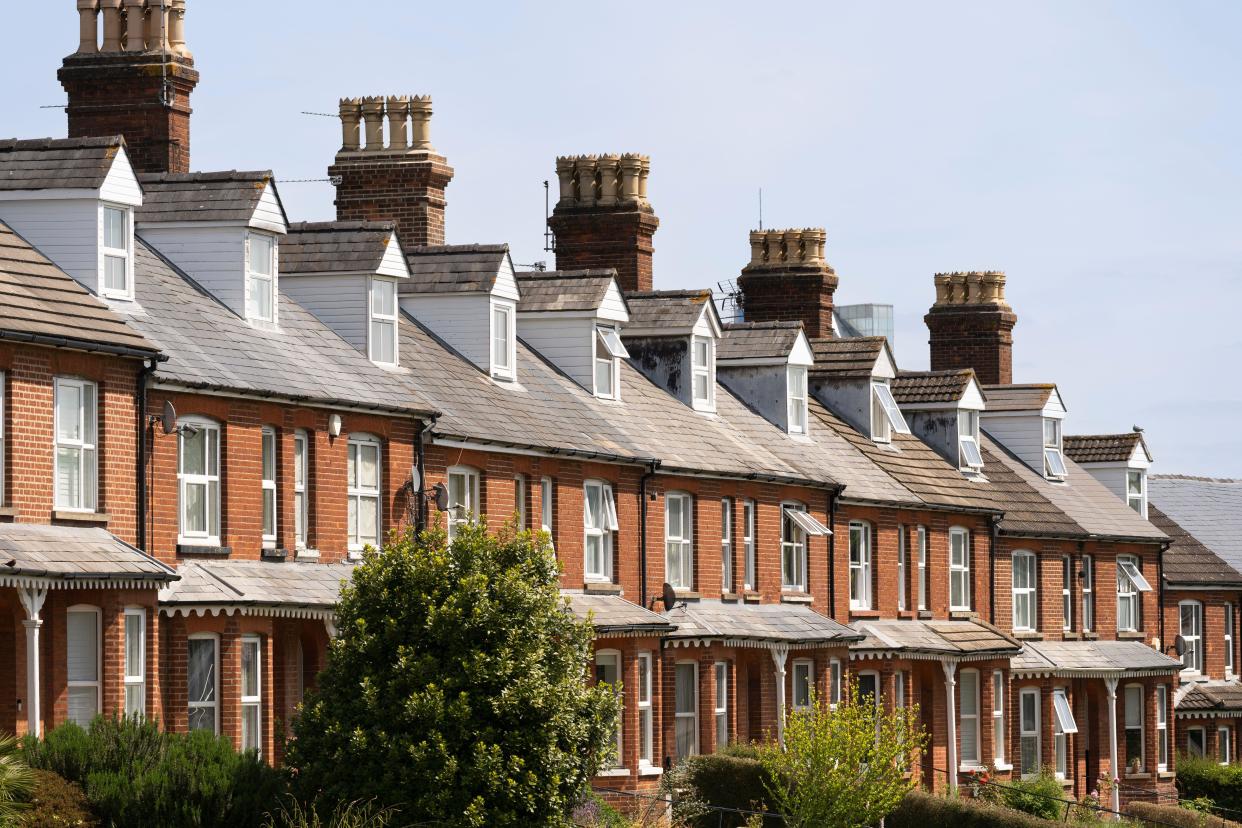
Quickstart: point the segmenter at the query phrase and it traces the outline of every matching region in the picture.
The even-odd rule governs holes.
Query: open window
[[[977,411],[971,410],[960,410],[957,417],[958,425],[959,468],[966,471],[981,472],[984,464],[979,446],[979,415]]]
[[[615,504],[612,487],[607,483],[589,480],[584,483],[584,544],[585,558],[584,563],[586,579],[592,581],[611,582],[613,575],[613,534],[618,528]]]
[[[629,354],[622,342],[615,328],[606,326],[596,326],[595,358],[595,396],[614,399],[619,396],[618,379],[620,359],[629,359]]]
[[[890,442],[893,431],[904,434],[909,434],[910,430],[887,384],[882,382],[872,382],[872,411],[871,415],[872,429],[871,438],[877,442]]]
[[[1067,474],[1062,451],[1062,425],[1060,420],[1052,418],[1043,418],[1043,437],[1045,472],[1046,477],[1059,480],[1065,478]]]
[[[1064,689],[1055,689],[1052,696],[1054,721],[1054,730],[1055,774],[1058,779],[1066,779],[1068,760],[1068,734],[1076,734],[1078,730]]]

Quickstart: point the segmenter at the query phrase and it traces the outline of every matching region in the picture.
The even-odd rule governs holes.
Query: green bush
[[[1242,812],[1242,765],[1220,765],[1212,759],[1179,755],[1177,762],[1177,785],[1182,799],[1193,799],[1206,798],[1226,812]]]
[[[277,812],[268,815],[263,824],[263,828],[389,828],[397,813],[391,808],[380,808],[369,802],[358,801],[339,804],[333,808],[320,804],[303,805],[294,799],[289,799]]]
[[[81,787],[50,771],[35,770],[35,789],[29,800],[29,809],[22,813],[16,824],[22,828],[96,828],[98,822]]]
[[[1008,808],[1048,820],[1061,820],[1065,816],[1067,804],[1063,787],[1050,769],[1044,769],[1039,775],[1026,779],[1018,779],[991,786],[990,791],[996,793],[994,801]]]
[[[1160,805],[1149,803],[1135,802],[1126,806],[1127,815],[1135,820],[1141,828],[1163,828],[1163,826],[1177,826],[1177,828],[1242,828],[1239,823],[1177,805]]]
[[[770,781],[761,763],[756,758],[748,758],[747,754],[756,755],[757,751],[749,746],[732,746],[719,753],[689,757],[683,764],[686,782],[696,793],[697,799],[702,805],[756,811],[771,810],[766,785]],[[706,828],[742,826],[746,824],[745,814],[710,812],[703,815],[686,819],[690,825]],[[783,820],[769,819],[763,824],[771,826],[784,825]]]
[[[939,796],[916,790],[907,794],[897,809],[885,819],[885,828],[929,828],[933,826],[949,825],[955,828],[1050,828],[1063,825],[1060,821],[1051,821],[997,805],[964,798]]]

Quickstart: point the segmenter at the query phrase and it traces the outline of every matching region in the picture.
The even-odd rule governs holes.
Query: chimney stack
[[[1000,271],[969,271],[935,274],[936,302],[924,318],[929,330],[931,367],[933,371],[973,368],[982,383],[986,385],[1012,384],[1012,332],[1017,318],[1004,297],[1005,274]]]
[[[398,236],[404,248],[445,244],[445,190],[455,172],[431,145],[429,127],[433,104],[429,96],[342,98],[339,104],[343,143],[327,173],[336,180],[337,220],[390,221],[396,225]],[[385,122],[387,126],[387,145],[385,141]]]
[[[821,228],[796,229],[751,231],[750,235],[751,261],[743,270],[738,282],[742,295],[742,309],[746,322],[801,321],[809,339],[833,337],[833,302],[838,280],[834,270],[825,260],[826,231]]]
[[[132,165],[140,172],[183,173],[190,170],[190,95],[200,79],[190,52],[186,49],[184,31],[186,0],[77,0],[79,42],[77,51],[65,59],[57,75],[68,95],[68,137],[106,137],[123,134]]]
[[[560,156],[555,162],[560,196],[548,223],[555,237],[556,266],[560,270],[611,268],[616,270],[619,285],[624,292],[651,291],[653,286],[653,236],[659,224],[647,197],[647,184],[650,167],[650,157],[636,154]]]

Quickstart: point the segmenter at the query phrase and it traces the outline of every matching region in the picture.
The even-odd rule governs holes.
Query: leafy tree
[[[302,798],[335,801],[373,800],[380,806],[399,806],[402,820],[458,826],[531,826],[564,824],[608,752],[619,708],[614,688],[585,684],[593,634],[591,624],[574,618],[559,592],[559,569],[545,536],[506,531],[503,537],[489,536],[485,526],[462,527],[450,546],[440,531],[404,535],[379,552],[370,550],[343,589],[337,615],[340,635],[332,644],[317,692],[310,694],[294,724],[289,756]]]
[[[771,780],[766,784],[774,811],[785,816],[786,825],[802,828],[849,828],[876,824],[895,809],[915,784],[904,776],[925,744],[926,736],[918,723],[918,707],[894,709],[890,714],[877,706],[870,695],[860,697],[856,686],[851,696],[832,709],[815,698],[807,711],[796,711],[787,717],[784,733],[785,747],[773,744],[762,749],[760,759]]]

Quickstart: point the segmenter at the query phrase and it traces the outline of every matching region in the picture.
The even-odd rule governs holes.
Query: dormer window
[[[1146,517],[1146,484],[1144,471],[1132,469],[1127,471],[1127,503],[1135,512]]]
[[[1067,475],[1062,453],[1062,436],[1061,421],[1053,418],[1043,418],[1043,437],[1045,468],[1045,476],[1049,478],[1062,479]]]
[[[619,359],[630,357],[614,327],[596,326],[595,358],[595,396],[612,399],[618,398],[618,383]]]
[[[978,472],[983,466],[978,437],[979,421],[978,411],[970,410],[959,410],[958,418],[959,469]]]
[[[387,365],[397,365],[397,319],[396,282],[391,280],[372,278],[370,288],[369,356],[372,362]]]
[[[910,430],[887,384],[882,382],[872,382],[871,421],[872,440],[879,442],[890,442],[892,431],[909,435]]]
[[[792,434],[805,434],[807,430],[807,368],[803,366],[790,366],[787,370],[788,422],[788,431]]]
[[[102,295],[110,298],[131,299],[133,294],[132,283],[132,255],[131,211],[129,209],[105,204],[102,208]]]
[[[693,407],[698,410],[715,410],[714,341],[709,337],[695,336],[692,340]]]
[[[274,236],[250,231],[247,235],[247,317],[253,320],[268,322],[275,322],[276,243]]]
[[[491,355],[491,375],[498,377],[512,379],[514,375],[513,365],[515,356],[513,315],[515,311],[511,306],[493,303],[492,310]]]

